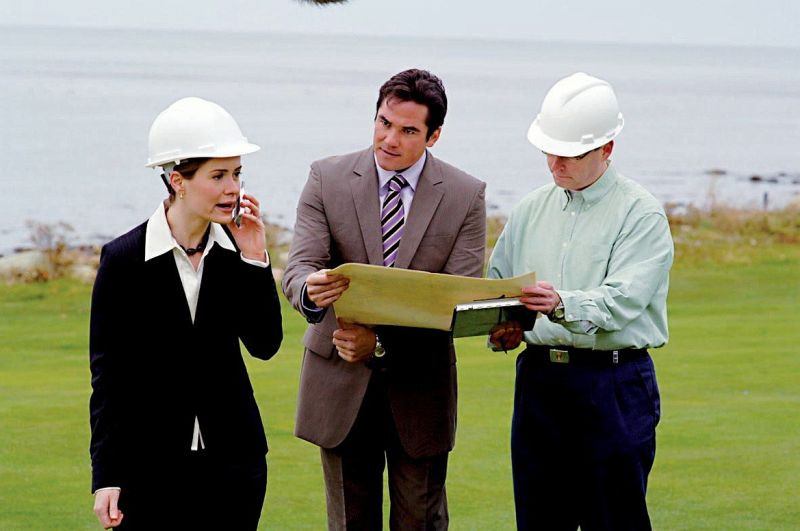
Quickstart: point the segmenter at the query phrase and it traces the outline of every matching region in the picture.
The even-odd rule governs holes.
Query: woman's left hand
[[[243,212],[241,226],[238,228],[232,220],[227,224],[236,242],[244,257],[253,260],[266,261],[266,244],[265,227],[261,218],[260,205],[259,201],[252,195],[245,193],[241,201],[241,207]]]

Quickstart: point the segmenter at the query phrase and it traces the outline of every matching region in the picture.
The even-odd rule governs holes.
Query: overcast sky
[[[651,2],[640,0],[611,0],[604,2],[585,0],[350,0],[347,4],[318,7],[290,0],[138,0],[134,2],[100,0],[0,0],[0,25],[31,25],[173,29],[177,28],[228,31],[328,33],[500,38],[594,42],[624,42],[783,46],[800,47],[800,0],[674,0]]]

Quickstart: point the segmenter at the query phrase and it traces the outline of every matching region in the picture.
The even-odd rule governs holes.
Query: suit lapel
[[[382,238],[380,223],[378,180],[375,164],[372,154],[372,148],[363,152],[356,165],[350,183],[356,214],[370,265],[383,265]]]
[[[223,252],[218,243],[215,243],[209,251],[204,260],[203,267],[203,273],[198,294],[197,307],[196,306],[194,326],[211,326],[204,323],[208,309],[213,309],[215,302],[220,302],[220,298],[218,292],[223,286],[219,283],[215,284],[211,279],[217,278],[216,271],[220,265],[219,262],[222,258],[221,253]],[[213,318],[211,314],[208,318]]]
[[[426,161],[415,192],[410,211],[406,217],[403,234],[394,267],[407,268],[414,256],[421,240],[443,195],[442,187],[438,186],[442,181],[442,175],[432,155],[428,151]]]
[[[160,307],[159,311],[170,320],[164,323],[165,326],[176,325],[184,329],[191,329],[193,325],[187,300],[172,252],[167,252],[144,263],[148,278],[147,285],[154,287],[152,291],[154,298],[152,302]]]

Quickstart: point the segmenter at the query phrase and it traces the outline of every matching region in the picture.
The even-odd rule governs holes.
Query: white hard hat
[[[608,82],[580,72],[559,80],[549,91],[545,97],[540,112],[529,128],[528,139],[531,143],[545,153],[567,157],[577,156],[602,146],[616,137],[623,128],[624,120],[612,87]]]
[[[222,158],[248,154],[260,150],[259,146],[249,143],[232,116],[218,104],[195,97],[186,97],[175,102],[157,116],[149,131],[149,154],[146,166],[155,167],[192,158]]]

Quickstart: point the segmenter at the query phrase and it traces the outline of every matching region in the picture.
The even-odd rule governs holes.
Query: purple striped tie
[[[381,218],[383,249],[383,262],[385,267],[393,267],[396,259],[400,241],[403,233],[404,223],[404,209],[400,194],[403,187],[409,185],[401,175],[397,174],[392,177],[389,182],[389,191],[383,203],[381,214]]]

